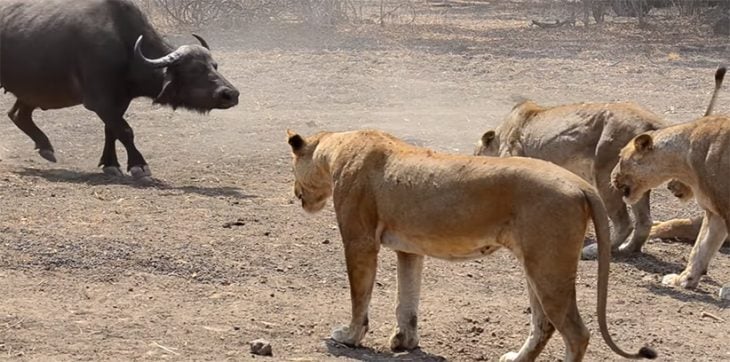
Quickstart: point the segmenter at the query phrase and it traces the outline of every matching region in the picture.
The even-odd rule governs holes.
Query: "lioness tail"
[[[704,116],[708,116],[711,114],[724,78],[726,71],[726,67],[722,66],[716,70],[715,77],[715,88],[709,104]]]
[[[597,312],[599,325],[602,337],[611,350],[624,358],[633,359],[653,359],[657,357],[657,353],[652,349],[648,347],[642,347],[636,354],[630,354],[624,351],[617,346],[612,339],[607,327],[606,314],[608,282],[610,261],[611,257],[611,245],[607,214],[603,203],[595,190],[591,189],[582,190],[589,204],[598,244],[598,271]]]

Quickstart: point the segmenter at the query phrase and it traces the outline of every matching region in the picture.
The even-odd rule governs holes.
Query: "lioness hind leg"
[[[332,339],[340,343],[351,346],[359,346],[367,331],[369,323],[368,316],[368,310],[377,268],[377,258],[378,252],[377,245],[372,246],[370,242],[365,246],[366,242],[350,241],[345,241],[345,253],[348,277],[349,281],[352,307],[352,313],[350,325],[336,328],[332,333]]]
[[[727,226],[724,219],[716,214],[706,211],[699,234],[690,254],[689,260],[687,266],[681,274],[670,274],[663,277],[662,284],[673,286],[679,286],[690,289],[697,287],[701,277],[706,271],[709,264],[712,258],[718,251],[722,245],[728,234]]]
[[[531,329],[530,334],[518,353],[513,352],[509,352],[500,357],[500,362],[511,362],[534,361],[544,348],[548,341],[551,337],[555,330],[554,326],[550,323],[545,314],[542,306],[528,279],[528,293],[530,302],[531,314]]]
[[[594,161],[594,178],[596,188],[605,206],[609,218],[613,227],[611,234],[611,244],[613,250],[617,250],[626,240],[629,236],[634,231],[622,193],[611,185],[611,173],[613,168],[617,161],[618,150],[613,145],[622,142],[619,140],[614,140],[610,135],[614,133],[610,127],[603,131],[602,139],[599,143],[596,152],[596,157]],[[584,247],[582,253],[581,258],[585,260],[596,259],[598,255],[597,242]]]
[[[390,339],[390,347],[392,351],[411,350],[417,348],[419,343],[419,339],[417,327],[418,321],[418,309],[420,294],[421,278],[424,256],[401,252],[397,252],[397,279],[398,297],[396,309],[397,326],[393,334]]]
[[[648,190],[639,201],[631,207],[634,218],[634,230],[631,239],[619,246],[619,252],[640,252],[642,248],[649,236],[651,230],[652,224],[650,209],[650,193]]]
[[[651,229],[650,238],[669,239],[677,239],[691,241],[696,240],[702,223],[702,217],[694,217],[690,219],[674,219],[654,224]]]
[[[582,361],[588,344],[590,335],[580,316],[576,301],[575,278],[577,266],[567,266],[566,260],[559,258],[550,258],[542,257],[540,261],[531,267],[526,266],[526,273],[537,297],[548,320],[562,336],[566,346],[565,362]],[[577,263],[577,258],[573,259]]]
[[[610,182],[611,178],[610,175],[614,164],[609,162],[607,167],[602,167],[596,170],[595,178],[596,182],[596,187],[604,204],[613,228],[611,236],[611,243],[614,250],[620,246],[629,236],[633,230],[633,226],[630,219],[626,205],[623,200],[623,196],[620,191],[612,187]]]

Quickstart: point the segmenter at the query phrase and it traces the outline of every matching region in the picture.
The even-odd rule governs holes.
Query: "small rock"
[[[273,356],[271,344],[266,340],[262,339],[258,339],[250,342],[250,347],[251,353],[255,355],[266,356]]]
[[[221,226],[224,228],[231,228],[234,226],[244,226],[245,224],[245,222],[241,219],[237,219],[236,221],[228,222],[225,223]]]
[[[722,300],[730,300],[730,285],[727,285],[720,288],[719,293],[719,298]]]
[[[326,245],[330,243],[330,240],[328,239],[326,239],[321,243]]]
[[[583,260],[592,260],[597,259],[598,254],[598,250],[597,243],[596,243],[585,246],[584,249],[583,247],[581,258]]]

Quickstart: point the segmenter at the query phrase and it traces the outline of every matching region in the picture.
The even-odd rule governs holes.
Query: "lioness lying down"
[[[610,173],[617,162],[620,149],[634,137],[644,132],[664,127],[665,123],[657,116],[633,103],[587,103],[564,105],[552,107],[542,107],[531,101],[526,101],[516,105],[500,126],[484,133],[478,143],[474,153],[478,155],[507,157],[512,156],[524,156],[550,161],[571,171],[594,185],[601,196],[613,225],[612,246],[620,251],[631,252],[640,251],[648,237],[652,224],[648,191],[631,209],[634,216],[633,226],[620,192],[610,187]],[[595,258],[597,251],[595,245],[588,245],[584,251],[583,258]]]
[[[662,222],[655,222],[651,229],[649,238],[670,239],[678,239],[684,241],[695,242],[698,236],[704,216],[696,216],[691,218],[674,219]],[[675,180],[673,180],[668,183],[667,187],[672,193],[676,197],[682,201],[686,202],[692,199],[694,195],[689,187]],[[724,242],[728,242],[727,238]]]
[[[625,200],[630,203],[638,202],[644,193],[670,179],[675,179],[689,186],[698,203],[705,211],[700,230],[684,271],[678,275],[674,274],[666,275],[663,279],[663,284],[688,288],[693,288],[697,286],[702,275],[728,235],[728,228],[730,224],[730,163],[730,117],[722,116],[709,116],[690,122],[669,127],[640,135],[622,149],[619,162],[612,174],[612,185],[623,193]]]
[[[566,343],[566,361],[582,361],[589,341],[589,333],[582,321],[577,307],[575,286],[576,272],[588,220],[592,219],[596,227],[599,246],[598,317],[602,337],[613,351],[626,358],[655,358],[655,351],[645,347],[635,354],[628,354],[617,347],[611,339],[606,322],[606,303],[610,253],[608,220],[602,202],[592,186],[572,173],[548,162],[525,158],[498,158],[440,154],[408,144],[388,134],[376,130],[337,133],[320,133],[306,139],[290,131],[288,141],[292,148],[295,178],[294,192],[307,212],[321,211],[331,195],[344,246],[352,306],[352,317],[349,325],[336,329],[331,336],[335,341],[352,346],[358,346],[368,330],[368,309],[376,274],[378,253],[382,245],[397,252],[398,297],[396,311],[397,326],[390,340],[392,350],[409,350],[418,347],[417,318],[423,261],[425,255],[450,260],[466,260],[486,256],[503,247],[511,251],[524,267],[532,315],[532,325],[530,335],[520,350],[503,355],[500,361],[534,361],[557,328]]]

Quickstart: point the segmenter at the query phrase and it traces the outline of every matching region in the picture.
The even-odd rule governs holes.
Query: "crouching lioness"
[[[619,191],[610,187],[610,173],[617,162],[620,149],[634,137],[644,132],[664,127],[665,123],[656,115],[632,103],[585,103],[543,107],[531,101],[525,101],[516,105],[502,123],[494,130],[489,130],[484,133],[478,143],[474,153],[478,155],[507,157],[520,156],[536,158],[552,162],[567,169],[593,184],[597,189],[606,207],[609,217],[613,224],[612,246],[623,252],[639,252],[647,239],[652,225],[648,191],[631,209],[634,216],[633,225]],[[593,258],[597,255],[596,245],[589,245],[584,251],[584,258]]]
[[[646,191],[657,186],[670,179],[675,179],[689,186],[694,197],[705,212],[697,239],[691,252],[687,266],[681,274],[666,275],[663,279],[663,284],[688,288],[693,288],[697,286],[702,275],[728,235],[728,228],[730,224],[730,188],[728,184],[730,175],[730,117],[722,116],[709,116],[690,122],[669,127],[640,135],[622,149],[619,162],[612,173],[612,184],[623,193],[624,199],[630,203],[637,202]]]
[[[596,227],[599,246],[598,315],[602,336],[612,350],[626,358],[654,358],[654,351],[645,347],[635,354],[628,354],[617,347],[610,338],[606,323],[606,301],[610,254],[608,220],[601,200],[591,185],[568,171],[547,162],[525,158],[498,158],[440,154],[408,144],[386,133],[375,131],[358,131],[339,133],[320,133],[306,139],[290,131],[288,141],[293,151],[295,180],[294,192],[306,212],[320,211],[332,195],[344,247],[352,304],[352,318],[349,325],[336,329],[331,336],[336,342],[358,346],[368,329],[368,310],[377,268],[377,258],[381,245],[397,252],[398,298],[396,310],[397,326],[389,344],[393,350],[408,350],[418,347],[417,317],[423,261],[425,255],[450,260],[465,260],[486,256],[503,247],[511,251],[524,266],[532,314],[531,334],[520,350],[503,355],[501,361],[532,361],[537,357],[554,331],[558,329],[566,344],[566,361],[582,361],[589,339],[589,334],[580,317],[576,302],[576,272],[588,220],[592,219]]]
[[[649,238],[670,239],[678,239],[684,241],[696,241],[698,235],[702,224],[703,216],[695,216],[691,218],[684,218],[676,219],[660,222],[655,222],[652,227]],[[675,180],[668,182],[667,188],[673,195],[683,202],[687,202],[695,197],[694,196],[690,187]],[[728,238],[724,241],[728,242]]]

